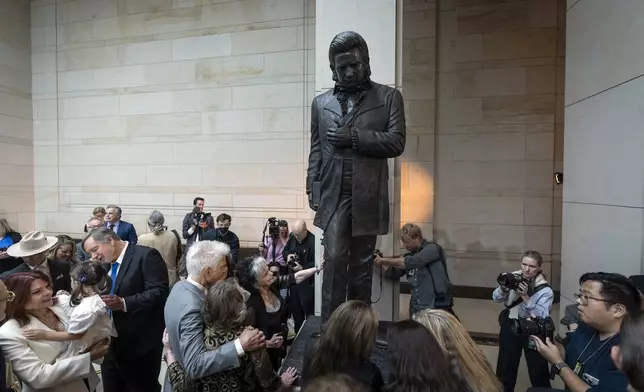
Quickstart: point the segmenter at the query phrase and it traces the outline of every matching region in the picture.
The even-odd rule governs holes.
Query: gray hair
[[[167,226],[164,226],[164,217],[162,213],[158,210],[154,210],[149,214],[147,222],[149,227],[151,231],[154,235],[158,235],[167,229]]]
[[[122,215],[122,210],[119,206],[111,204],[106,207],[108,209],[114,209],[117,213],[119,217]]]
[[[255,289],[259,289],[259,282],[261,275],[263,267],[268,265],[267,260],[260,256],[256,256],[253,260],[250,267],[249,272]]]
[[[230,247],[224,243],[216,241],[201,241],[192,245],[189,249],[186,256],[186,267],[189,277],[193,278],[197,278],[205,268],[214,268],[222,261],[226,262],[229,254],[230,256]]]
[[[111,229],[104,227],[94,229],[89,232],[82,241],[81,246],[85,251],[85,245],[86,241],[90,238],[99,243],[109,243],[110,239],[114,241],[121,241],[120,237]]]

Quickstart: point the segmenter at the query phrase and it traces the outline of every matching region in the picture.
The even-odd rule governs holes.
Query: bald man
[[[288,262],[289,268],[296,271],[315,267],[315,237],[312,233],[308,231],[306,223],[302,220],[297,220],[292,225],[292,230],[287,243],[284,248],[283,253],[284,260]],[[306,318],[314,313],[314,279],[310,279],[290,288],[288,300],[288,306],[293,315],[295,326],[295,332],[299,331]],[[296,257],[300,260],[296,263],[295,261]]]

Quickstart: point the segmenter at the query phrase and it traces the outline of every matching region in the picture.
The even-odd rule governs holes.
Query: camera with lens
[[[296,267],[296,263],[299,263],[300,259],[300,258],[299,254],[295,253],[291,255],[294,257],[290,257],[290,260],[287,260],[287,266],[292,269],[293,269]]]
[[[502,287],[508,290],[516,290],[521,283],[528,283],[528,280],[520,273],[500,273],[497,278],[497,283]]]
[[[194,225],[197,226],[201,223],[206,222],[210,218],[212,214],[199,211],[193,211],[191,218],[193,222]]]
[[[512,322],[510,327],[513,334],[519,336],[535,336],[540,338],[544,343],[548,337],[554,343],[555,327],[554,320],[550,317],[543,318],[542,316],[530,319],[520,318],[511,320]],[[536,350],[536,344],[531,338],[528,343],[528,348],[532,350]]]
[[[280,227],[285,226],[286,226],[286,222],[285,220],[281,220],[275,217],[270,217],[267,221],[268,232],[269,236],[270,237],[274,240],[278,238],[279,236],[280,231]]]

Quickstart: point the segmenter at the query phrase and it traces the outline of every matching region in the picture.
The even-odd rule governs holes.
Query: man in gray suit
[[[262,332],[256,329],[248,328],[235,341],[227,343],[216,350],[207,351],[204,344],[203,333],[204,326],[201,311],[204,302],[207,289],[216,283],[225,280],[228,274],[227,258],[230,253],[230,248],[224,243],[213,241],[203,241],[195,244],[189,249],[186,258],[186,263],[188,278],[175,284],[167,300],[165,307],[165,322],[171,348],[173,355],[183,368],[190,379],[197,380],[206,376],[238,367],[240,363],[239,358],[245,355],[245,353],[265,346],[265,338]],[[163,391],[170,392],[172,391],[167,375]]]

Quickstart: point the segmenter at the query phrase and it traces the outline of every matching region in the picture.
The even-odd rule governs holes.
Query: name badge
[[[586,373],[585,372],[582,376],[582,378],[586,383],[592,387],[599,385],[600,380]]]
[[[583,370],[583,365],[579,362],[577,361],[575,365],[574,372],[576,375],[580,376],[580,375]]]

